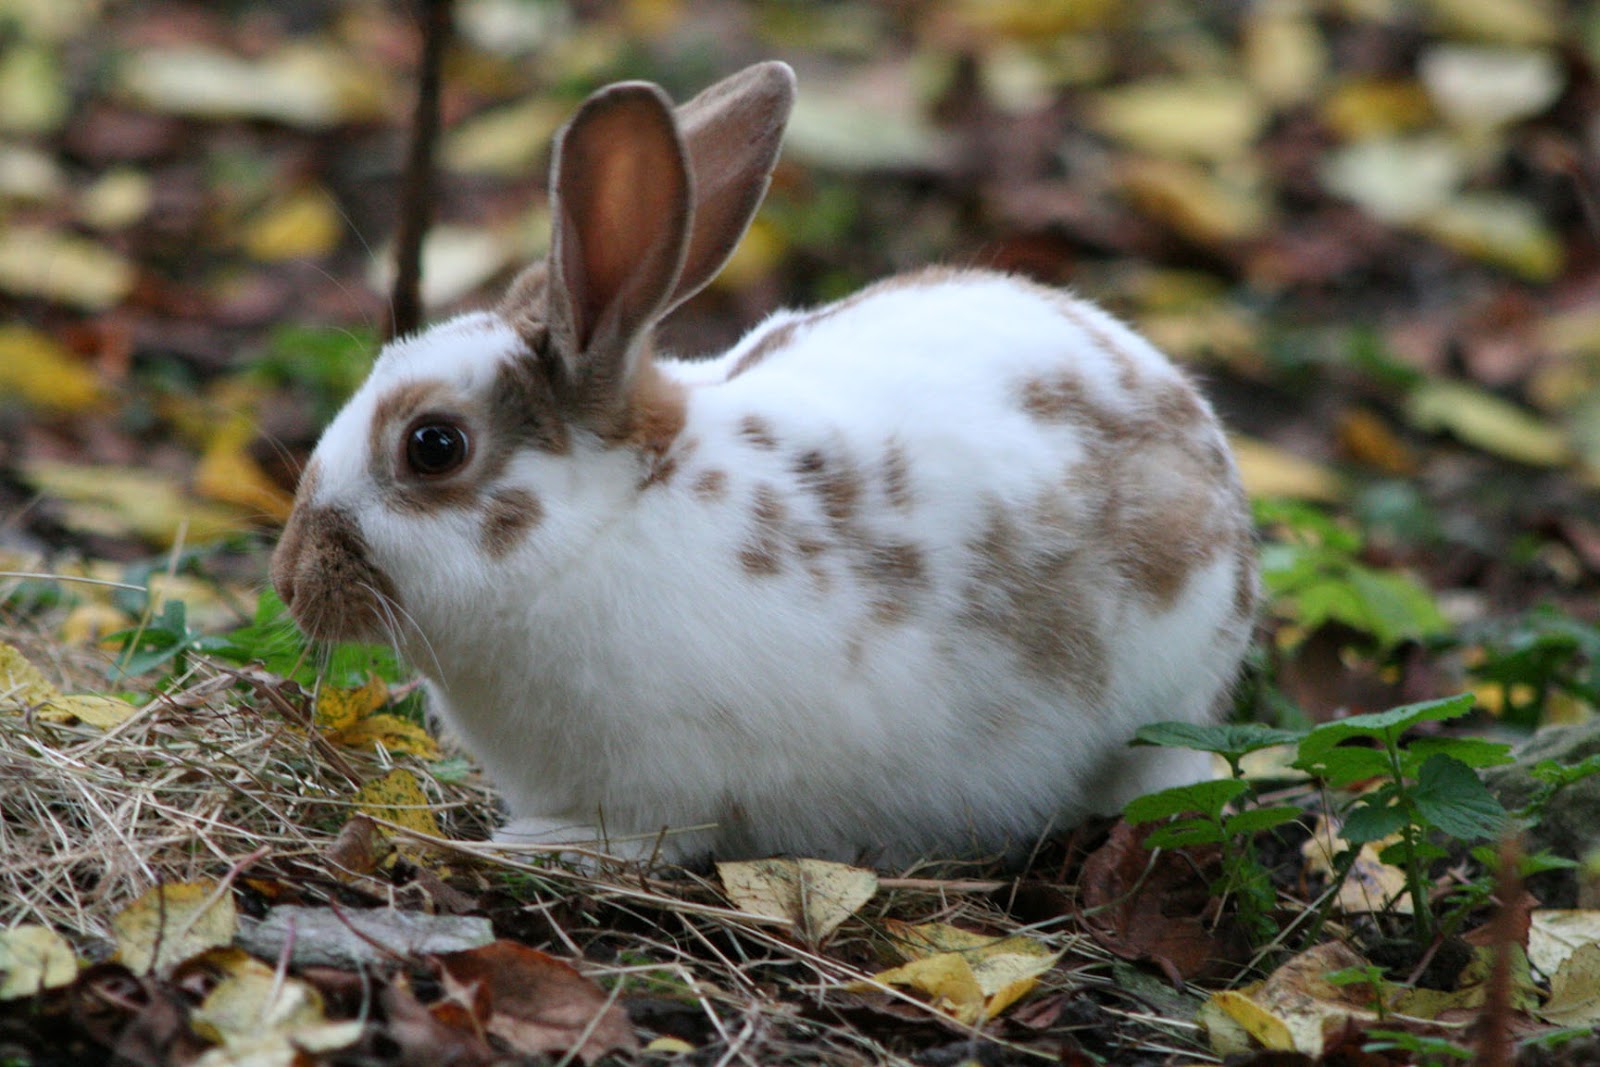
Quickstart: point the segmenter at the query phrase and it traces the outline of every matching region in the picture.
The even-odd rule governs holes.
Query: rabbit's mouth
[[[290,518],[271,560],[271,582],[299,627],[312,639],[330,641],[383,639],[392,635],[401,615],[398,597],[390,579],[371,562],[364,537],[352,518],[342,509],[327,507],[296,507]]]

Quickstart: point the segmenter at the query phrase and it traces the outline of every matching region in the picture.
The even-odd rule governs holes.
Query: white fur
[[[796,315],[780,312],[717,361],[660,361],[662,371],[689,386],[682,466],[665,484],[647,484],[647,456],[577,433],[570,454],[519,453],[502,482],[534,491],[546,517],[507,557],[493,563],[476,547],[477,513],[465,510],[420,516],[388,510],[366,473],[369,424],[376,399],[407,379],[438,378],[473,396],[523,344],[511,328],[491,314],[466,315],[390,348],[316,450],[323,472],[316,500],[355,514],[375,565],[391,578],[407,617],[398,634],[429,683],[433,710],[480,760],[512,808],[512,838],[577,842],[605,834],[630,854],[649,854],[662,827],[717,826],[665,839],[665,855],[792,853],[901,862],[922,855],[1025,848],[1054,817],[1065,825],[1195,769],[1124,745],[1142,722],[1205,719],[1236,672],[1249,626],[1233,613],[1234,555],[1223,551],[1161,611],[1107,575],[1086,594],[1109,657],[1105,700],[1093,705],[1073,686],[1047,682],[1020,667],[1016,651],[961,620],[975,565],[973,547],[998,507],[1019,516],[1085,460],[1083,428],[1032,418],[1017,402],[1022,381],[1070,366],[1098,404],[1113,412],[1134,406],[1103,343],[1109,337],[1151,380],[1177,376],[1162,355],[1099,310],[996,275],[972,273],[885,289],[797,328],[789,344],[730,381],[725,376],[747,350]],[[811,447],[851,459],[864,475],[858,522],[875,539],[919,547],[928,578],[910,618],[888,624],[871,619],[874,588],[837,549],[818,556],[828,588],[790,556],[779,574],[750,574],[739,562],[758,485],[774,487],[796,528],[827,531],[819,499],[796,479],[793,457]],[[909,457],[910,509],[892,507],[875,472],[891,441]],[[778,449],[755,448],[739,428],[753,414],[771,425]],[[696,475],[724,470],[727,492],[719,503],[695,495]],[[1069,493],[1054,492],[1070,526],[1087,528],[1097,518]],[[1238,490],[1231,474],[1214,488],[1221,500]]]

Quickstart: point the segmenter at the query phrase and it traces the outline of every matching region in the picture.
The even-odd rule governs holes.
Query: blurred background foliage
[[[617,78],[650,78],[681,99],[752,60],[782,57],[799,72],[800,100],[768,202],[726,272],[663,328],[667,349],[713,353],[775,307],[835,299],[885,274],[931,262],[985,265],[1076,288],[1137,325],[1202,378],[1231,427],[1262,524],[1270,609],[1255,689],[1244,698],[1269,718],[1377,707],[1466,683],[1520,724],[1589,715],[1597,695],[1596,591],[1600,584],[1600,220],[1599,4],[1567,0],[761,0],[757,2],[458,0],[445,75],[442,171],[423,277],[431,316],[482,304],[546,241],[545,168],[551,134],[588,91]],[[265,551],[317,432],[363,375],[381,332],[418,37],[415,5],[395,2],[0,0],[0,568],[152,581],[190,606],[185,626],[230,628],[253,620]],[[12,577],[0,589],[15,616],[50,608],[60,640],[83,643],[126,626],[141,608],[92,591]]]

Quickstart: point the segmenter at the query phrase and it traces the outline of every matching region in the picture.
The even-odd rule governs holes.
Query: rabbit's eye
[[[430,421],[413,426],[408,433],[405,445],[405,461],[414,473],[427,477],[438,477],[452,473],[465,465],[470,450],[468,437],[460,426],[448,422]]]

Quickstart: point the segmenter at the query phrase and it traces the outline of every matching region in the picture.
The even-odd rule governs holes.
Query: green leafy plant
[[[1371,637],[1376,652],[1388,652],[1406,640],[1420,640],[1444,635],[1450,627],[1426,588],[1402,572],[1375,568],[1360,561],[1364,536],[1310,505],[1292,501],[1262,500],[1255,502],[1256,521],[1273,532],[1259,550],[1262,579],[1276,610],[1307,634],[1332,621]]]
[[[1394,986],[1386,980],[1384,967],[1371,963],[1364,964],[1329,972],[1322,978],[1335,987],[1366,986],[1370,992],[1370,1006],[1380,1022],[1388,1016],[1388,991]]]
[[[1430,940],[1435,929],[1424,874],[1426,864],[1446,853],[1430,839],[1434,829],[1466,842],[1495,836],[1506,828],[1509,814],[1485,787],[1475,768],[1510,762],[1509,746],[1471,738],[1456,739],[1436,738],[1401,744],[1402,735],[1421,722],[1453,720],[1472,710],[1472,696],[1461,695],[1343,719],[1313,728],[1300,742],[1295,766],[1338,788],[1349,788],[1371,779],[1380,784],[1357,795],[1344,819],[1340,835],[1354,848],[1398,834],[1399,842],[1380,852],[1380,858],[1405,870],[1418,941]]]
[[[1600,626],[1585,623],[1551,607],[1539,607],[1510,622],[1496,625],[1481,635],[1482,660],[1471,669],[1474,678],[1498,687],[1501,698],[1499,718],[1507,723],[1531,729],[1546,720],[1551,700],[1560,693],[1591,705],[1600,705]]]
[[[1472,1051],[1445,1038],[1429,1036],[1396,1030],[1373,1029],[1367,1032],[1367,1037],[1371,1039],[1363,1045],[1363,1051],[1374,1052],[1395,1050],[1410,1053],[1412,1058],[1407,1061],[1419,1067],[1444,1067],[1449,1064],[1471,1061],[1474,1055]]]
[[[1171,818],[1173,822],[1152,832],[1145,840],[1149,847],[1176,847],[1213,843],[1221,845],[1223,872],[1214,891],[1235,897],[1241,923],[1257,945],[1271,939],[1277,928],[1270,915],[1276,900],[1269,873],[1257,857],[1254,835],[1299,817],[1300,809],[1288,806],[1252,807],[1229,814],[1226,808],[1251,791],[1242,771],[1242,759],[1251,752],[1296,739],[1300,733],[1256,724],[1214,725],[1174,722],[1148,725],[1139,730],[1132,744],[1193,749],[1221,755],[1231,768],[1232,777],[1164,790],[1135,799],[1124,808],[1125,820],[1136,825]]]

